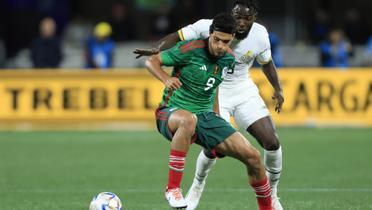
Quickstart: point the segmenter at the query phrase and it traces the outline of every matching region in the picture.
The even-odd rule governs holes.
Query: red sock
[[[265,179],[251,183],[251,185],[254,189],[256,196],[259,208],[259,210],[272,210],[271,191],[269,183],[267,177],[265,177]]]
[[[179,151],[173,150],[171,148],[170,154],[169,161],[170,159],[169,166],[169,171],[168,180],[167,189],[170,189],[179,188],[182,179],[185,162],[186,156],[186,152]]]

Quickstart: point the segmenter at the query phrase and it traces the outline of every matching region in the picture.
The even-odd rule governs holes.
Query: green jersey
[[[223,81],[223,75],[233,68],[235,63],[235,57],[228,51],[223,57],[217,58],[210,54],[208,48],[208,40],[198,39],[197,40],[185,41],[180,42],[172,48],[162,52],[160,55],[164,66],[173,66],[172,77],[177,77],[181,81],[182,85],[179,89],[172,91],[165,87],[164,91],[161,106],[168,107],[175,107],[186,110],[196,114],[212,110],[217,87]]]

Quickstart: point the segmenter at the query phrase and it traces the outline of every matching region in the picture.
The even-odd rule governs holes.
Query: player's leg
[[[274,125],[271,119],[272,118],[268,116],[258,120],[248,127],[247,130],[250,134],[256,138],[259,143],[264,149],[264,161],[267,175],[269,179],[272,192],[272,198],[273,206],[274,210],[282,210],[283,208],[281,204],[277,195],[279,181],[282,169],[282,152],[277,133]]]
[[[199,154],[197,159],[195,171],[195,175],[193,181],[193,182],[186,195],[186,200],[188,204],[187,210],[192,210],[196,208],[199,202],[205,186],[207,177],[209,172],[212,168],[216,162],[216,157],[207,150],[203,149]],[[230,113],[229,113],[228,109],[220,107],[220,116],[224,119],[229,121],[230,117]]]
[[[209,172],[212,168],[213,166],[216,162],[216,158],[211,153],[204,149],[199,154],[196,164],[195,175],[193,181],[193,182],[187,193],[185,198],[187,203],[187,207],[186,210],[195,210],[198,205],[205,186],[207,177]]]
[[[259,143],[264,149],[264,160],[267,173],[269,178],[273,193],[273,196],[276,196],[277,189],[282,168],[282,152],[277,133],[274,124],[269,116],[259,119],[246,129],[252,136],[256,138]]]
[[[272,210],[271,197],[271,192],[269,182],[265,174],[265,170],[259,154],[258,150],[253,147],[239,132],[235,132],[224,141],[216,146],[216,150],[217,152],[234,158],[242,162],[246,166],[250,184],[255,191],[258,204],[260,210]]]
[[[272,191],[273,205],[275,210],[279,210],[283,209],[278,199],[277,194],[277,189],[282,168],[282,152],[280,144],[276,130],[274,125],[271,119],[269,112],[260,96],[258,95],[254,97],[250,97],[250,100],[243,103],[236,107],[234,114],[234,116],[238,124],[241,128],[245,128],[258,142],[264,149],[264,162],[267,173]]]
[[[268,180],[265,174],[265,170],[258,151],[239,133],[227,122],[223,119],[215,114],[211,112],[209,113],[203,113],[202,115],[198,115],[198,121],[196,127],[197,131],[197,138],[195,142],[211,152],[214,156],[229,155],[243,162],[247,167],[248,174],[250,183],[257,193],[257,199],[259,202],[260,209],[271,209],[271,205],[270,188]]]
[[[187,153],[189,149],[191,142],[192,137],[195,133],[195,129],[197,121],[197,119],[196,115],[191,113],[191,112],[184,110],[177,110],[170,115],[168,121],[168,125],[169,129],[173,134],[172,140],[171,143],[171,149],[181,151],[185,153]]]
[[[192,137],[195,133],[195,128],[197,120],[196,116],[188,111],[182,110],[177,110],[173,112],[169,112],[169,108],[168,110],[159,111],[163,113],[163,117],[161,114],[157,113],[158,124],[158,128],[161,127],[159,130],[166,130],[161,134],[172,134],[172,136],[164,135],[169,138],[171,137],[171,146],[169,158],[169,167],[168,182],[165,195],[171,207],[176,208],[185,208],[187,204],[182,195],[182,192],[180,188],[180,184],[182,180],[183,172],[186,160],[186,155],[189,149],[191,142]],[[158,122],[163,119],[163,122]]]
[[[216,162],[216,157],[207,150],[203,149],[199,154],[197,160],[195,173],[194,182],[199,183],[197,184],[205,183],[205,181],[207,177],[209,172],[212,168],[213,166]]]

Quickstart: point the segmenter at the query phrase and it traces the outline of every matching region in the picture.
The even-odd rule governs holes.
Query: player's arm
[[[169,34],[160,40],[155,44],[155,47],[147,49],[141,48],[137,48],[132,52],[136,54],[137,54],[136,58],[139,58],[143,56],[148,56],[156,54],[160,52],[161,51],[168,49],[172,47],[179,41],[181,41],[177,32],[175,32],[170,34]]]
[[[157,54],[150,57],[146,60],[145,65],[149,72],[153,75],[159,80],[166,85],[166,87],[172,90],[174,90],[179,88],[183,85],[182,84],[179,79],[175,77],[171,77],[166,73],[162,67],[163,63],[160,53]]]
[[[145,49],[138,48],[133,51],[133,53],[137,54],[136,58],[138,58],[142,56],[149,56],[160,52],[161,51],[168,49],[174,46],[177,42],[182,41],[200,38],[207,38],[202,36],[202,32],[207,28],[209,31],[209,27],[212,22],[212,20],[203,19],[184,27],[176,32],[169,34],[157,42],[153,48]]]
[[[179,36],[177,32],[175,32],[170,34],[169,34],[160,40],[156,43],[156,46],[159,51],[162,51],[170,48],[174,46],[177,42],[182,41]]]
[[[260,54],[258,55],[256,59],[258,63],[262,66],[263,71],[266,77],[274,89],[274,93],[272,97],[272,99],[276,101],[275,111],[280,114],[284,100],[284,98],[283,91],[280,82],[279,77],[277,73],[277,69],[272,59],[271,50],[268,31],[267,33],[266,28],[262,33],[260,41],[260,46],[262,46],[262,50]]]
[[[282,88],[279,80],[279,76],[278,76],[276,67],[273,61],[271,60],[267,63],[262,65],[262,68],[265,75],[274,89],[274,94],[272,97],[272,99],[276,100],[277,103],[275,109],[278,113],[280,113],[284,101],[284,97]]]

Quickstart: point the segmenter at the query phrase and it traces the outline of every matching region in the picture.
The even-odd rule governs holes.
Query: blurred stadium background
[[[151,42],[161,37],[201,18],[210,18],[214,15],[231,7],[233,1],[227,0],[178,1],[174,0],[110,0],[93,2],[86,0],[4,0],[0,2],[0,36],[1,40],[0,55],[0,67],[11,68],[27,68],[32,67],[29,49],[33,39],[37,37],[40,20],[45,17],[52,17],[57,23],[57,35],[62,39],[63,59],[59,66],[63,68],[80,68],[84,66],[83,52],[85,43],[92,31],[95,24],[101,21],[106,21],[111,23],[114,32],[112,37],[116,42],[114,66],[119,68],[134,67],[142,67],[143,60],[135,60],[131,53],[133,48],[149,46]],[[366,54],[368,38],[371,34],[371,19],[370,10],[372,6],[370,1],[362,0],[349,1],[345,0],[312,0],[301,2],[293,0],[277,1],[268,0],[259,2],[260,9],[258,16],[258,22],[263,23],[279,42],[278,48],[281,53],[283,66],[321,66],[318,43],[326,39],[327,33],[333,28],[341,28],[355,48],[354,55],[350,59],[350,66],[362,66],[371,65],[371,57],[366,58]]]
[[[87,209],[91,198],[100,191],[113,191],[123,199],[125,209],[168,209],[162,195],[167,172],[167,157],[169,145],[155,130],[154,111],[160,99],[162,84],[154,79],[144,69],[144,58],[136,59],[132,52],[134,48],[150,47],[161,37],[201,18],[210,18],[219,12],[230,10],[233,0],[114,0],[98,1],[76,0],[1,0],[0,5],[0,209],[8,210],[73,209]],[[285,209],[372,209],[372,64],[372,1],[362,0],[313,0],[303,1],[287,0],[283,1],[265,0],[259,2],[258,22],[266,26],[270,34],[273,54],[283,86],[286,100],[281,115],[274,113],[271,95],[273,90],[258,67],[252,71],[252,75],[272,113],[284,149],[284,166],[279,195]],[[199,209],[237,210],[257,208],[251,191],[246,185],[244,173],[239,163],[223,158],[212,173]],[[87,61],[87,48],[90,38],[102,21],[109,23],[112,33],[103,25],[98,33],[109,34],[113,51],[112,63],[103,64],[102,68],[92,68]],[[335,32],[348,49],[344,53],[344,61],[330,66],[323,51],[325,43],[333,39]],[[37,56],[42,48],[40,32],[54,36],[48,55],[52,57],[53,63],[40,63]],[[194,166],[199,147],[194,145],[189,156],[183,185],[186,191],[192,181]],[[252,137],[247,137],[257,146]]]

